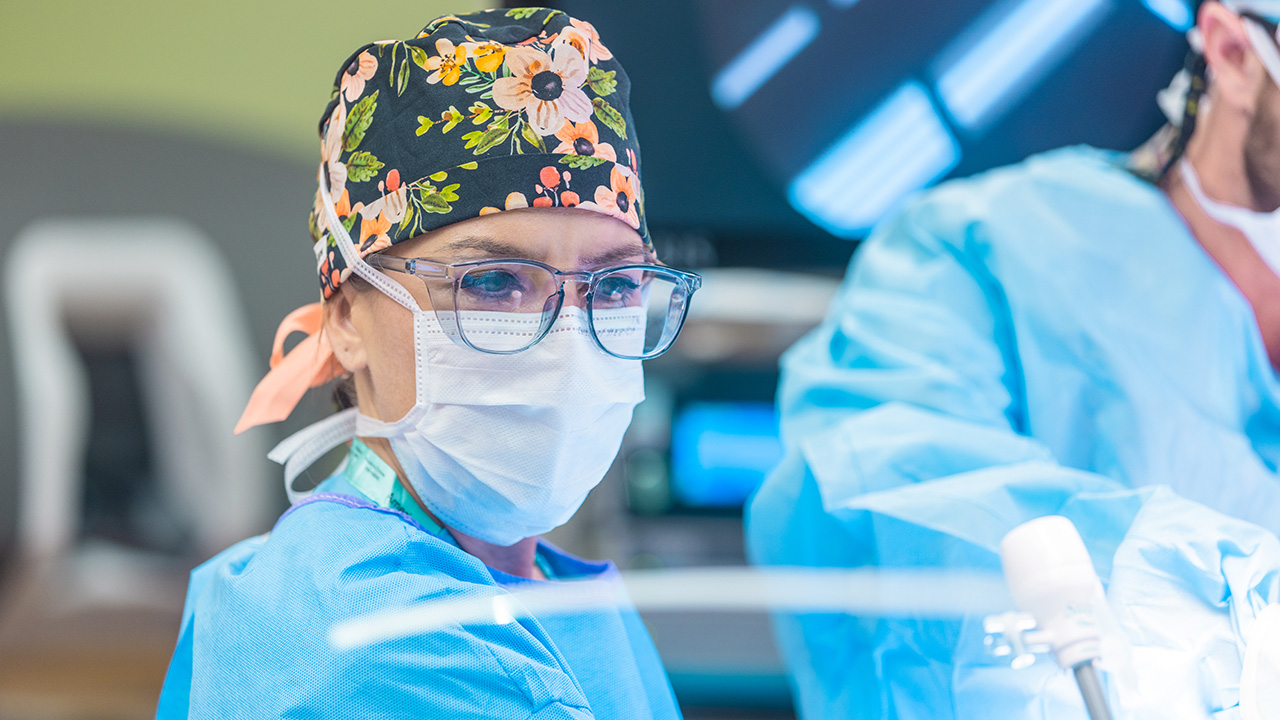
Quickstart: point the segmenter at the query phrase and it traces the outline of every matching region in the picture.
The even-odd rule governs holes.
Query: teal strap
[[[345,470],[348,482],[377,505],[399,511],[411,517],[428,532],[451,543],[456,544],[451,535],[432,518],[413,498],[398,480],[395,471],[361,441],[353,438]]]
[[[359,439],[355,438],[352,443],[344,472],[349,484],[377,505],[404,513],[412,518],[428,532],[456,546],[456,542],[449,532],[433,519],[410,494],[403,484],[398,481],[395,471]],[[535,564],[549,580],[555,577],[550,565],[540,551],[535,553]]]
[[[545,577],[549,580],[556,579],[556,576],[539,548],[539,549],[535,551],[535,563],[542,572]]]

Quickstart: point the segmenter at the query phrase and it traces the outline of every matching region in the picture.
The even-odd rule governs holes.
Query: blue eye
[[[528,296],[529,286],[528,279],[508,269],[489,269],[469,272],[460,279],[459,290],[468,306],[484,309],[502,309],[520,305],[523,299]]]
[[[640,290],[643,284],[639,273],[626,274],[619,273],[606,276],[599,281],[594,294],[596,306],[606,307],[622,307],[636,305],[640,303]]]
[[[518,281],[513,274],[504,270],[491,270],[480,272],[472,272],[463,277],[462,282],[463,288],[492,293],[509,290]]]

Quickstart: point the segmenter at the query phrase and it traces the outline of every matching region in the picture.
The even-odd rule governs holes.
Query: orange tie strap
[[[329,344],[322,341],[319,334],[323,317],[323,304],[316,302],[302,307],[290,313],[281,323],[276,333],[270,363],[271,369],[256,387],[234,431],[236,435],[255,426],[284,420],[289,416],[307,390],[324,384],[342,375],[346,371],[333,354]],[[308,336],[296,345],[286,356],[283,352],[284,341],[294,332],[303,332]]]

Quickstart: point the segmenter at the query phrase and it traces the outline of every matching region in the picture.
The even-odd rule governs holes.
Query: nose
[[[566,278],[562,286],[564,291],[564,306],[573,306],[585,311],[587,308],[587,303],[586,296],[588,291],[589,285],[587,281],[583,279],[573,278]]]
[[[563,271],[559,275],[564,296],[563,306],[573,306],[585,311],[587,307],[586,297],[589,289],[590,277],[587,273]]]

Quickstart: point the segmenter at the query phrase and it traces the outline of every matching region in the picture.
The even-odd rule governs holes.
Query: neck
[[[463,550],[479,559],[488,567],[513,576],[536,579],[547,579],[535,563],[538,537],[525,538],[508,547],[496,545],[470,536],[450,527],[436,516],[422,501],[416,490],[407,482],[404,470],[391,448],[390,442],[385,438],[368,437],[360,439],[390,467],[396,472],[397,479],[420,507],[438,524],[447,530]]]
[[[546,579],[535,562],[538,537],[525,538],[508,547],[503,547],[468,536],[453,529],[448,529],[463,550],[481,560],[488,567],[515,576],[536,579]]]
[[[1211,113],[1205,118],[1207,122],[1194,133],[1186,149],[1184,159],[1192,164],[1204,194],[1217,201],[1244,208],[1254,208],[1256,203],[1244,162],[1244,145],[1247,125],[1236,122],[1227,127],[1227,121],[1235,118],[1223,118],[1217,114]],[[1175,169],[1170,174],[1170,179],[1181,185],[1181,176]]]
[[[1243,255],[1246,248],[1252,250],[1248,241],[1238,229],[1216,221],[1205,212],[1188,187],[1179,168],[1175,165],[1161,183],[1171,203],[1182,217],[1195,238],[1225,270],[1224,259]],[[1248,207],[1244,198],[1246,191],[1240,185],[1247,186],[1241,169],[1236,173],[1234,168],[1206,152],[1203,146],[1190,146],[1182,162],[1189,162],[1193,168],[1203,194],[1213,200],[1232,205]]]
[[[1164,181],[1165,192],[1195,238],[1238,289],[1252,307],[1260,332],[1273,366],[1280,368],[1280,304],[1275,301],[1280,295],[1280,279],[1262,259],[1247,238],[1236,228],[1222,224],[1207,215],[1189,191],[1175,167]],[[1222,160],[1222,156],[1239,155],[1243,153],[1211,152],[1205,143],[1193,148],[1189,147],[1187,157],[1198,175],[1203,193],[1214,200],[1251,208],[1251,199],[1243,169]]]

